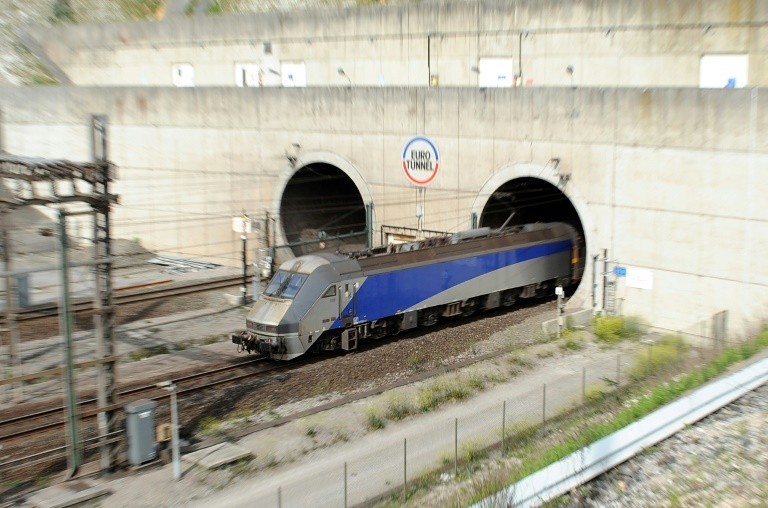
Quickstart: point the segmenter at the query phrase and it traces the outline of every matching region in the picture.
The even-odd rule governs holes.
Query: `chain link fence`
[[[419,432],[390,435],[387,439],[373,432],[365,437],[371,444],[371,448],[362,453],[351,447],[343,460],[330,466],[321,460],[307,473],[285,480],[281,475],[280,486],[253,499],[254,505],[267,507],[320,506],[367,506],[388,498],[395,504],[405,503],[408,498],[409,489],[427,477],[449,481],[462,471],[463,465],[493,454],[498,457],[515,446],[515,436],[555,425],[563,415],[582,409],[597,397],[612,393],[620,396],[628,392],[617,389],[634,383],[636,364],[647,355],[663,354],[659,346],[650,343],[638,345],[634,351],[602,356],[601,360],[586,361],[582,367],[555,370],[546,384],[512,388],[513,392],[499,396],[496,390],[482,391],[475,395],[470,409],[463,409],[465,405],[457,405],[453,415],[423,413],[420,417]],[[679,362],[652,375],[672,376],[691,368],[690,360],[700,363],[713,356],[707,350],[686,353],[686,365]]]

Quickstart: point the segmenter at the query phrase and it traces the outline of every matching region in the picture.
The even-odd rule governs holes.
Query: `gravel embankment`
[[[562,499],[558,506],[612,507],[691,506],[765,506],[768,499],[768,385],[764,385],[735,402],[581,487]]]

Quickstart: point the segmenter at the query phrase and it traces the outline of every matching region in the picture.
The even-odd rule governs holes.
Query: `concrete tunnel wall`
[[[281,86],[281,63],[305,64],[307,86],[430,86],[478,86],[480,58],[510,58],[514,63],[511,74],[522,74],[522,84],[537,86],[699,86],[701,57],[708,54],[740,54],[748,56],[748,86],[768,86],[768,4],[759,0],[679,0],[664,2],[629,0],[484,0],[486,1],[412,2],[405,5],[339,9],[298,10],[287,13],[242,14],[222,16],[169,17],[166,21],[30,28],[33,41],[76,85],[105,85],[172,86],[172,64],[193,64],[195,86],[235,86],[235,63],[256,63],[262,68],[264,86]],[[350,80],[336,72],[342,67]]]
[[[297,142],[301,156],[342,166],[375,207],[375,224],[415,225],[416,188],[404,177],[401,157],[405,143],[415,135],[427,135],[440,150],[441,170],[427,190],[424,228],[453,231],[467,228],[471,211],[482,210],[484,195],[509,176],[533,176],[558,185],[560,173],[571,177],[561,188],[574,204],[584,225],[590,257],[606,249],[617,263],[645,270],[652,275],[651,289],[629,287],[618,281],[623,313],[638,313],[659,328],[700,332],[714,313],[729,309],[731,334],[752,333],[764,319],[768,295],[768,213],[761,190],[768,187],[768,120],[765,95],[759,90],[540,88],[478,90],[473,88],[409,89],[387,88],[319,89],[0,88],[5,149],[13,153],[82,160],[90,158],[88,115],[101,112],[109,116],[110,157],[120,168],[115,190],[122,198],[114,217],[115,236],[139,239],[147,248],[238,264],[239,236],[231,231],[231,217],[245,210],[257,217],[274,209],[292,169],[285,152]],[[590,306],[591,265],[571,305]],[[548,161],[560,159],[557,174]]]

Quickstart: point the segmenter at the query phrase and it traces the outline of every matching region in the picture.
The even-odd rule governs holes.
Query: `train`
[[[246,329],[232,334],[231,339],[241,351],[254,352],[274,360],[287,360],[328,351],[354,351],[361,340],[376,340],[418,327],[430,327],[451,316],[470,316],[481,310],[512,306],[521,298],[540,297],[553,294],[556,286],[567,288],[579,284],[583,273],[585,258],[581,235],[573,226],[561,222],[518,225],[493,229],[484,227],[443,236],[349,253],[319,251],[283,262],[246,316]]]

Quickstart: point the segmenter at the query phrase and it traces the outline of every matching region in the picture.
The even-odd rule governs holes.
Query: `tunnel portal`
[[[283,192],[280,207],[280,216],[284,234],[293,255],[297,256],[323,249],[347,251],[360,250],[366,246],[366,209],[363,199],[353,180],[336,166],[324,163],[313,163],[300,168],[289,180]]]

